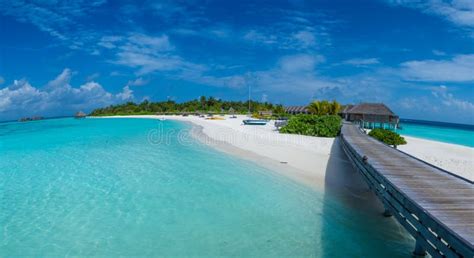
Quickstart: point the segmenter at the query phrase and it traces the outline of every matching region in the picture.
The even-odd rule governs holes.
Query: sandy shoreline
[[[474,149],[466,146],[459,145],[440,142],[417,138],[403,135],[403,137],[407,140],[407,144],[399,146],[398,149],[434,165],[460,176],[468,179],[474,182]]]
[[[156,119],[161,118],[192,123],[199,130],[193,130],[193,135],[202,142],[227,152],[255,162],[287,176],[311,187],[324,188],[329,185],[336,185],[339,190],[346,189],[352,194],[365,191],[366,187],[348,161],[340,146],[337,139],[285,134],[278,133],[274,128],[273,123],[262,126],[243,126],[241,121],[247,117],[242,115],[232,120],[227,115],[225,120],[209,120],[193,116],[186,117],[178,116],[163,116],[147,115],[145,116],[119,116],[125,118],[151,118]],[[403,151],[465,178],[474,181],[474,176],[471,170],[474,165],[474,148],[432,141],[406,136],[408,144],[398,148]]]

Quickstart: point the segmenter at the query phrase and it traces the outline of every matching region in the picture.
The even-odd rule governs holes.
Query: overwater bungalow
[[[355,105],[346,105],[341,114],[345,120],[358,123],[364,128],[370,129],[377,128],[391,129],[395,130],[398,128],[399,120],[399,116],[394,113],[389,107],[382,103],[363,103]]]
[[[87,116],[84,112],[80,111],[76,113],[74,117],[77,119],[85,118]]]
[[[21,122],[33,121],[45,119],[41,116],[34,116],[32,117],[24,117],[19,119],[18,121]]]

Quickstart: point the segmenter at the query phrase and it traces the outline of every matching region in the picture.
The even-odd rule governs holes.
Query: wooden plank
[[[360,132],[356,126],[344,124],[342,128],[342,144],[346,153],[354,153],[354,158],[352,160],[377,192],[378,196],[383,199],[392,195],[404,206],[410,211],[415,213],[422,223],[417,223],[413,221],[421,231],[423,236],[433,240],[446,256],[458,256],[454,253],[448,254],[454,250],[467,257],[474,257],[474,186],[471,182],[464,180],[381,143]],[[449,243],[450,248],[446,249],[445,244],[431,238],[430,233],[433,229],[440,236]],[[436,249],[428,249],[435,257],[440,255]],[[384,201],[388,205],[396,200],[391,197]],[[366,162],[361,161],[363,156],[369,157]],[[399,210],[403,208],[397,204],[394,208]],[[403,217],[395,216],[402,223]],[[430,230],[421,228],[428,226]],[[413,231],[408,231],[415,236]]]
[[[430,188],[439,189],[440,191],[444,191],[441,189],[472,189],[472,186],[466,184],[462,184],[458,182],[451,180],[438,182],[440,181],[423,181],[419,180],[401,179],[392,179],[391,182],[395,185],[399,186],[401,188],[405,188],[409,189],[416,188]]]
[[[427,191],[418,191],[404,192],[409,195],[407,196],[413,197],[413,199],[417,199],[421,201],[425,201],[428,200],[435,203],[439,200],[440,204],[441,203],[446,200],[450,200],[453,202],[457,202],[457,200],[463,201],[467,201],[471,200],[474,201],[474,196],[472,192],[470,191],[466,191],[466,189],[455,189],[454,188],[452,192],[444,193],[436,193],[436,191],[432,189],[428,188],[423,189]]]
[[[427,172],[409,171],[392,170],[388,170],[376,169],[378,173],[383,175],[387,177],[390,176],[397,176],[401,178],[399,179],[403,179],[410,180],[410,178],[417,178],[425,180],[429,180],[433,181],[434,180],[438,181],[440,180],[445,181],[449,181],[451,180],[445,178],[445,177],[435,174]]]
[[[368,163],[377,168],[389,170],[397,170],[413,172],[426,172],[430,174],[434,174],[439,176],[443,176],[444,172],[443,174],[437,173],[433,170],[432,169],[431,171],[429,166],[414,166],[410,164],[399,165],[390,163],[385,163],[369,160],[369,162]]]

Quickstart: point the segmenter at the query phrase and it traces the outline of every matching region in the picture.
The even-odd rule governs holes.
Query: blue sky
[[[246,100],[251,85],[253,99],[288,105],[303,105],[315,99],[335,99],[343,103],[384,102],[402,117],[474,124],[474,0],[437,0],[415,1],[404,0],[238,1],[182,1],[40,0],[34,1],[0,0],[0,120],[17,119],[22,116],[41,115],[45,116],[70,115],[79,110],[90,111],[94,108],[129,101],[141,102],[145,99],[156,101],[171,99],[184,101],[204,95],[233,100]]]

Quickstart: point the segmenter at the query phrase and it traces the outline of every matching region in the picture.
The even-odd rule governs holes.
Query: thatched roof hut
[[[351,109],[355,106],[351,104],[347,104],[347,105],[342,106],[342,111],[341,109],[340,114],[345,114]]]
[[[80,111],[75,114],[75,118],[85,118],[87,116],[84,112]]]
[[[287,106],[289,107],[285,107],[285,113],[290,114],[308,114],[309,112],[307,108],[307,106]]]
[[[397,126],[399,122],[399,117],[388,107],[382,103],[362,103],[357,105],[350,107],[352,105],[347,105],[343,110],[342,114],[345,119],[349,121],[359,121],[363,123],[369,123],[373,127],[375,127],[375,124],[383,128],[385,124],[392,126]]]
[[[382,103],[363,103],[356,105],[351,108],[347,110],[347,113],[352,114],[362,114],[377,115],[396,116],[394,112],[384,104]]]

